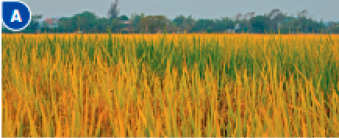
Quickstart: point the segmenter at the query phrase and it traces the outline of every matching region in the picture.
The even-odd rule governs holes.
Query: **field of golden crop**
[[[175,137],[264,136],[323,136],[339,136],[339,35],[282,35],[220,34],[166,34],[147,35],[137,34],[133,35],[117,34],[75,34],[39,35],[3,34],[2,41],[2,87],[3,136],[62,137],[125,136]]]

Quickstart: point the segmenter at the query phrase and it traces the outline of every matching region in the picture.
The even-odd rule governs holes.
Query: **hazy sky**
[[[332,20],[333,21],[339,21],[339,0],[120,0],[120,4],[121,14],[125,14],[129,16],[133,13],[144,13],[147,15],[163,14],[172,19],[177,15],[182,14],[186,15],[191,15],[196,18],[218,18],[222,16],[232,17],[238,13],[255,12],[258,14],[263,14],[268,12],[274,8],[278,8],[287,13],[296,15],[297,11],[300,10],[307,9],[314,18],[318,20],[322,18],[326,21]],[[60,17],[64,16],[68,17],[84,11],[90,11],[101,17],[105,16],[109,8],[111,2],[115,0],[22,0],[29,5],[33,14],[42,14],[46,17]]]

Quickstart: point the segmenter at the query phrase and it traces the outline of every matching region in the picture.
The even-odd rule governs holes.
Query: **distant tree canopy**
[[[27,33],[31,32],[32,33],[38,30],[41,32],[51,32],[51,31],[63,33],[64,32],[74,32],[79,30],[88,33],[100,32],[105,33],[109,27],[112,32],[118,33],[124,30],[131,32],[139,33],[143,32],[154,33],[164,30],[165,26],[169,32],[178,32],[183,33],[184,31],[188,33],[197,32],[214,33],[231,32],[268,33],[293,33],[299,32],[300,33],[320,33],[324,31],[331,33],[339,33],[339,23],[332,22],[325,24],[322,20],[318,21],[311,18],[307,10],[300,11],[294,16],[283,12],[279,9],[274,9],[263,15],[255,15],[255,12],[250,12],[243,14],[237,14],[233,17],[222,17],[218,19],[194,19],[191,15],[185,17],[182,13],[171,20],[163,15],[153,15],[145,16],[142,12],[141,14],[135,13],[128,17],[126,14],[120,15],[119,5],[118,0],[111,4],[107,13],[107,17],[97,17],[94,13],[87,11],[77,14],[71,17],[61,17],[56,28],[52,28],[44,23],[39,25],[39,20],[41,20],[43,15],[32,15],[32,21],[28,27],[21,32]],[[11,31],[4,29],[4,33]]]
[[[131,15],[132,28],[133,26],[134,30],[134,31],[138,32],[140,28],[141,24],[140,26],[141,22],[141,19],[145,17],[145,15],[143,13],[139,14],[135,14],[137,13]]]
[[[122,15],[121,17],[120,15],[120,20],[129,20],[129,19],[126,15]]]
[[[35,14],[37,15],[33,15],[31,21],[31,22],[26,29],[26,30],[30,30],[34,31],[34,30],[38,29],[39,25],[39,20],[42,19],[42,14]]]
[[[95,31],[94,30],[97,24],[98,17],[93,13],[88,11],[85,11],[85,12],[78,14],[77,14],[70,18],[61,18],[59,22],[58,29],[56,30],[63,32],[73,32],[78,30],[93,31]]]
[[[198,19],[196,23],[192,29],[192,31],[206,32],[210,33],[213,32],[214,28],[216,23],[215,20],[211,19]]]
[[[195,24],[195,20],[193,19],[192,15],[191,15],[187,17],[185,17],[185,16],[181,14],[181,15],[174,17],[176,18],[172,21],[172,25],[174,29],[174,30],[179,31],[177,30],[181,31],[185,30],[186,31],[190,31]]]
[[[152,33],[155,33],[160,30],[163,30],[164,27],[168,25],[169,25],[170,21],[168,20],[166,16],[162,15],[158,15],[156,16],[148,16],[141,18],[140,25],[140,27],[144,27],[145,28],[145,32],[149,32],[148,31]]]
[[[115,18],[117,18],[120,13],[118,6],[119,2],[119,0],[115,0],[115,2],[113,3],[111,3],[111,8],[110,6],[108,13],[107,11],[107,16],[110,20],[111,21]]]
[[[261,33],[265,33],[265,29],[269,27],[267,19],[268,21],[269,19],[270,18],[261,15],[254,17],[250,20],[250,22],[253,30],[252,31],[254,32]]]

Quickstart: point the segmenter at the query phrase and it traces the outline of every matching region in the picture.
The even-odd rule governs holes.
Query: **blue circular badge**
[[[31,20],[31,12],[28,6],[24,2],[18,1],[5,1],[3,2],[2,3],[2,19],[5,27],[13,31],[20,31],[26,28],[29,24]]]

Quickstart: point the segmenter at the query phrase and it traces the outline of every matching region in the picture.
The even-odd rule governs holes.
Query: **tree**
[[[330,33],[334,33],[338,34],[339,32],[339,23],[337,23],[330,21],[328,24],[327,28],[329,32]]]
[[[111,4],[106,17],[99,18],[94,13],[87,11],[77,14],[72,17],[63,17],[58,20],[57,26],[53,20],[47,20],[39,27],[42,32],[53,27],[53,30],[60,32],[72,32],[76,31],[80,28],[81,31],[88,32],[106,32],[107,28],[111,28],[111,32],[119,32],[123,30],[131,31],[133,27],[134,32],[139,32],[143,29],[152,33],[163,30],[165,26],[170,26],[165,30],[172,31],[201,32],[206,32],[210,33],[215,32],[223,32],[231,29],[237,32],[241,31],[246,32],[264,33],[266,29],[269,33],[269,31],[277,32],[279,28],[281,34],[282,33],[297,32],[297,30],[301,33],[321,33],[323,30],[330,33],[339,33],[339,23],[333,23],[329,26],[322,23],[324,22],[312,19],[307,10],[298,11],[296,16],[284,14],[280,9],[273,9],[266,14],[254,17],[255,13],[254,12],[250,12],[243,14],[237,14],[234,18],[226,17],[222,17],[218,19],[200,19],[196,20],[191,16],[185,16],[181,14],[177,16],[171,21],[170,21],[163,15],[145,17],[144,13],[138,14],[132,14],[130,18],[128,16],[124,15],[119,16],[118,0],[115,0],[115,2]],[[25,33],[31,33],[37,30],[42,15],[33,15],[31,22],[27,28],[20,32]],[[11,32],[8,30],[4,30],[4,32]]]
[[[244,18],[242,22],[242,24],[245,26],[244,31],[246,29],[247,32],[251,32],[252,31],[252,27],[250,21],[254,16],[255,14],[255,12],[249,12],[245,14],[244,13]]]
[[[268,21],[267,25],[271,26],[270,27],[270,30],[275,32],[279,31],[278,30],[279,25],[283,24],[283,22],[286,16],[286,14],[283,14],[280,9],[272,9],[268,14],[267,16],[269,20]]]
[[[39,20],[41,20],[43,16],[42,14],[37,14],[33,15],[30,23],[26,29],[26,30],[30,30],[33,31],[33,32],[38,30],[39,22]]]
[[[195,19],[193,19],[192,15],[188,15],[190,16],[186,17],[185,24],[184,25],[186,30],[189,31],[190,31],[195,24],[196,23]]]
[[[171,22],[173,22],[173,26],[175,30],[176,31],[181,30],[179,31],[184,30],[184,25],[186,18],[186,17],[181,14],[180,15],[175,17],[175,19]]]
[[[125,15],[121,15],[120,18],[120,20],[129,20],[129,18]]]
[[[237,23],[238,24],[240,29],[242,29],[239,31],[243,31],[246,32],[250,31],[251,27],[250,20],[247,18],[252,16],[255,14],[251,12],[250,12],[246,14],[242,14],[240,13],[236,15],[235,15],[234,19],[236,24]]]
[[[167,16],[162,15],[159,15],[155,16],[147,16],[142,18],[141,21],[140,27],[144,27],[146,32],[148,29],[151,33],[155,33],[160,30],[164,29],[165,26],[169,25],[169,21],[170,22],[166,17]]]
[[[116,18],[111,21],[110,22],[110,27],[112,31],[118,33],[119,32],[122,27],[123,29],[124,24],[121,22],[120,21],[118,18]]]
[[[192,31],[201,31],[199,32],[204,31],[202,32],[207,31],[209,33],[213,32],[215,27],[215,20],[209,19],[198,19],[196,23],[192,29]]]
[[[118,18],[118,16],[120,13],[119,8],[118,10],[118,6],[119,0],[115,0],[115,1],[113,4],[112,2],[109,10],[107,14],[107,16],[110,20],[111,22],[114,18]]]
[[[235,23],[231,18],[225,17],[223,17],[220,19],[215,20],[215,25],[216,23],[214,30],[215,28],[215,32],[216,31],[222,32],[225,31],[229,29],[233,29],[235,27]]]
[[[78,14],[73,17],[73,20],[75,20],[76,26],[80,28],[82,30],[87,32],[88,31],[93,31],[93,29],[95,26],[95,21],[97,18],[97,17],[94,13],[87,11],[84,12],[80,14]]]
[[[96,27],[98,23],[97,19],[99,18],[93,13],[88,11],[86,11],[79,14],[74,15],[73,17],[67,18],[64,17],[59,20],[59,29],[57,30],[62,31],[71,32],[78,31],[79,28],[81,31],[90,32],[94,32]]]
[[[298,11],[297,17],[300,18],[305,17],[303,18],[307,18],[309,14],[307,10],[305,9],[301,11]]]
[[[291,16],[286,16],[285,18],[282,26],[285,28],[286,28],[291,31],[296,32],[298,31],[302,33],[320,33],[325,27],[321,20],[319,23],[318,21],[314,20],[310,17],[308,17],[309,15],[307,11],[308,10],[304,10],[300,12],[298,12],[297,17]],[[285,30],[284,32],[290,32]]]
[[[131,19],[132,25],[135,30],[135,31],[139,31],[139,28],[141,21],[142,18],[146,16],[143,14],[144,13],[138,14],[135,13],[131,15]]]
[[[234,18],[236,22],[238,22],[242,19],[242,15],[243,14],[240,13],[236,14]]]
[[[108,18],[102,17],[103,18],[99,18],[97,19],[95,25],[96,23],[95,30],[95,31],[100,32],[106,32],[108,27],[110,26],[110,23]]]
[[[174,27],[177,29],[181,30],[181,31],[185,30],[186,31],[190,31],[191,29],[194,25],[195,21],[192,16],[193,15],[191,15],[187,17],[185,17],[185,16],[181,14],[181,15],[175,17],[175,18],[172,22]]]
[[[333,32],[334,33],[339,34],[339,23],[336,23],[336,25],[334,25],[332,30]]]
[[[72,17],[63,17],[59,20],[58,31],[63,32],[72,32],[76,31],[77,27],[76,26],[75,21],[72,20]]]
[[[268,19],[266,19],[268,18],[262,15],[258,15],[260,16],[253,17],[250,21],[252,27],[254,32],[261,33],[265,33],[265,28],[267,28],[268,27],[267,22]]]

